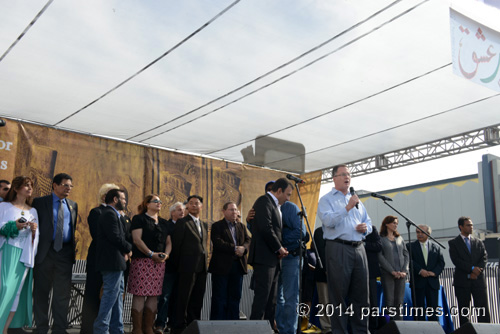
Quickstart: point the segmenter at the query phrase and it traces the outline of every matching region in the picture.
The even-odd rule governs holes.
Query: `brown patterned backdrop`
[[[99,204],[98,191],[103,183],[114,183],[126,190],[127,200],[127,213],[131,218],[137,211],[137,207],[144,196],[150,193],[157,193],[164,203],[161,214],[164,218],[169,218],[169,206],[178,201],[184,202],[190,194],[198,194],[204,198],[202,219],[211,223],[222,218],[221,208],[226,201],[233,201],[237,203],[244,219],[256,199],[264,193],[264,186],[268,181],[283,177],[284,173],[261,168],[183,154],[70,132],[22,122],[8,121],[5,127],[0,128],[0,179],[11,179],[19,175],[30,175],[34,181],[34,198],[51,193],[52,179],[55,174],[63,172],[72,175],[74,187],[70,198],[78,203],[79,213],[76,235],[77,241],[77,258],[85,260],[91,239],[87,222],[87,216],[90,210]],[[308,182],[305,186],[301,186],[301,195],[308,212],[310,222],[313,226],[319,193],[321,172],[302,175]],[[293,201],[299,204],[294,191]]]

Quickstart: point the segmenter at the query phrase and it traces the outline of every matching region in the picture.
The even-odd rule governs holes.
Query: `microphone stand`
[[[318,252],[315,241],[313,237],[313,233],[311,231],[310,225],[308,219],[308,218],[305,207],[304,207],[297,181],[295,181],[295,186],[301,206],[301,210],[303,210],[298,214],[305,218],[307,229],[308,227],[310,237],[312,241],[317,259],[317,263],[319,264],[319,268],[323,268],[323,265]],[[302,240],[302,228],[301,230],[301,242]]]
[[[444,246],[434,238],[430,236],[427,232],[424,231],[419,227],[410,219],[397,210],[392,206],[388,203],[386,199],[382,199],[384,203],[401,216],[406,219],[406,224],[408,233],[409,257],[410,271],[410,275],[414,275],[413,266],[412,252],[411,239],[410,228],[412,225],[419,230],[445,250],[447,248]],[[410,276],[412,285],[411,283],[412,301],[413,307],[415,307],[414,298],[415,300],[415,278]]]
[[[317,260],[316,266],[320,265],[319,268],[323,268],[323,264],[320,259],[318,251],[318,247],[316,247],[316,243],[314,240],[313,235],[311,231],[311,225],[309,225],[309,220],[307,216],[306,208],[304,206],[304,202],[302,202],[302,197],[300,196],[300,192],[298,183],[295,179],[295,188],[299,197],[300,207],[302,211],[299,212],[298,215],[304,217],[306,221],[306,225],[309,230],[309,235],[311,239],[314,246],[314,253],[316,253],[316,262]],[[299,264],[300,268],[299,284],[299,306],[302,301],[302,276],[303,272],[302,263],[302,223],[300,229],[300,239],[299,248],[300,246],[299,252],[300,260]],[[301,329],[300,328],[300,322],[296,332],[300,333]]]

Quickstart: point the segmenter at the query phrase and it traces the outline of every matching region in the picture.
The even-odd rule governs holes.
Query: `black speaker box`
[[[272,334],[273,332],[268,320],[246,320],[244,321],[193,321],[181,334],[224,334],[228,333],[235,334],[242,334],[257,333]]]
[[[475,333],[482,334],[496,334],[500,333],[500,324],[472,323],[468,322],[453,332],[452,334],[477,334]]]
[[[444,330],[438,322],[422,321],[391,321],[384,326],[378,331],[375,333],[380,334],[443,334]]]

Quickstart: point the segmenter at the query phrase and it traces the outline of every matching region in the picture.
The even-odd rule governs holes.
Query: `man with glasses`
[[[48,316],[49,306],[49,294],[52,289],[52,316],[54,320],[52,330],[54,334],[66,333],[67,323],[67,318],[71,289],[72,267],[75,262],[75,251],[76,243],[75,239],[76,223],[78,215],[78,204],[67,198],[73,188],[71,175],[60,173],[53,178],[53,192],[49,195],[43,197],[35,198],[32,205],[38,212],[40,234],[37,254],[35,259],[34,276],[34,313],[36,325],[36,334],[46,334],[49,329],[49,320]]]
[[[368,332],[368,326],[367,317],[361,317],[361,308],[369,306],[368,281],[368,267],[366,254],[363,241],[366,236],[372,232],[371,220],[367,214],[366,210],[356,194],[350,194],[349,189],[351,177],[346,165],[338,165],[333,168],[334,189],[320,199],[318,206],[318,215],[321,220],[326,247],[325,251],[327,278],[329,293],[329,301],[333,306],[334,311],[331,317],[332,333],[348,333],[348,320],[354,334]],[[346,306],[346,297],[350,304]]]
[[[96,239],[97,247],[96,253],[97,257],[96,261],[95,270],[101,272],[103,284],[101,300],[97,317],[94,322],[93,333],[112,333],[119,334],[123,333],[123,323],[122,316],[123,308],[124,276],[123,274],[127,267],[126,263],[132,255],[132,244],[125,240],[125,232],[121,218],[120,211],[125,209],[126,199],[123,190],[117,189],[112,189],[105,195],[105,203],[106,205],[98,219],[98,226]]]
[[[6,196],[8,192],[10,189],[11,185],[9,181],[5,180],[0,180],[0,202],[2,202]]]

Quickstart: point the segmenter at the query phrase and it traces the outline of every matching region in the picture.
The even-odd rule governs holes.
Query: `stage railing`
[[[73,267],[73,275],[71,299],[68,317],[72,326],[81,324],[81,312],[83,301],[83,293],[85,285],[84,278],[85,268],[86,260],[78,260]],[[491,322],[500,324],[499,299],[499,265],[497,261],[496,263],[488,263],[485,271],[487,286],[488,299],[491,318]],[[443,287],[447,297],[450,309],[458,306],[455,296],[453,285],[453,276],[454,268],[445,268],[440,276],[440,282]],[[249,289],[251,277],[254,272],[250,269],[248,275],[244,275],[241,305],[241,311],[248,319],[249,317],[253,300],[253,290]],[[211,289],[211,277],[209,273],[207,279],[206,288],[206,292],[204,297],[202,313],[202,320],[208,320],[210,313]],[[130,313],[131,309],[132,295],[126,293],[123,314],[125,324],[131,324]],[[453,323],[458,324],[458,315],[452,315]],[[477,322],[477,318],[474,314],[472,317],[473,322]]]

